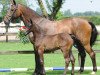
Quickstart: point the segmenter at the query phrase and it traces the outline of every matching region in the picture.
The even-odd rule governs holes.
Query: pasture
[[[35,62],[34,61],[34,54],[13,54],[15,55],[11,54],[13,55],[0,55],[0,68],[29,68],[34,69]],[[58,52],[47,54],[43,55],[45,56],[45,66],[48,67],[63,67],[64,65],[64,61],[62,53],[60,51],[56,51]],[[10,42],[6,43],[4,42],[0,42],[0,51],[12,51],[16,50],[14,51],[21,50],[31,50],[33,49],[32,44],[28,43],[30,44],[25,44],[25,45],[21,43]],[[0,75],[31,75],[33,71],[34,70],[28,70],[30,71],[22,72],[0,72]],[[47,75],[61,75],[63,72],[64,71],[46,71]],[[87,55],[86,59],[85,66],[92,66],[91,60],[89,56]],[[77,56],[78,56],[76,51],[74,47],[73,49],[73,53],[76,59],[75,66],[79,66],[78,64],[78,60]],[[97,65],[98,66],[100,66],[100,63],[98,62],[100,62],[99,58],[100,60],[100,54],[98,53],[96,53]],[[85,71],[80,75],[90,75],[91,71]],[[99,50],[100,48],[99,44],[98,44],[93,47],[93,48]],[[79,72],[75,71],[75,75],[78,75],[78,73]],[[95,74],[98,75],[100,74],[100,71],[99,71]],[[68,75],[70,75],[70,70],[69,73]]]

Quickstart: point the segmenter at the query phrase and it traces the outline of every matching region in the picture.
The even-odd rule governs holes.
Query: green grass
[[[23,50],[33,50],[33,45],[31,43],[25,44],[18,42],[14,43],[16,42],[10,42],[6,43],[4,42],[0,42],[0,51],[16,51],[20,50],[18,51]],[[94,51],[95,49],[99,50],[100,48],[100,44],[97,44],[93,46]],[[75,49],[74,47],[73,49]]]
[[[35,65],[34,67],[35,63],[34,58],[34,54],[30,54],[26,55],[27,54],[20,54],[22,55],[19,54],[17,55],[0,55],[0,62],[1,60],[0,64],[0,68],[30,68],[34,69]],[[45,61],[45,66],[48,67],[63,67],[64,66],[64,62],[63,55],[60,53],[56,54],[46,54],[44,55]],[[31,71],[21,72],[10,72],[2,73],[4,72],[0,73],[0,75],[31,75],[33,72],[33,70],[29,70]],[[61,75],[63,72],[64,71],[46,71],[47,75]],[[92,66],[91,60],[90,59],[88,55],[87,54],[85,66]],[[99,64],[100,61],[99,58],[100,60],[100,55],[98,52],[96,56],[97,61],[97,65],[100,66],[100,62]],[[74,55],[76,59],[75,66],[78,66],[77,53],[74,53]],[[81,74],[83,75],[90,75],[91,71],[86,71]],[[77,71],[76,70],[75,75],[78,75]],[[100,74],[100,71],[98,71],[97,74],[98,75]],[[70,71],[69,70],[68,75],[70,75]]]
[[[18,42],[14,43],[16,42],[10,42],[6,43],[4,42],[0,42],[0,51],[12,51],[25,50],[33,50],[33,47],[31,43],[25,44]]]
[[[34,54],[26,54],[28,55],[24,54],[18,54],[14,55],[0,55],[0,68],[22,68],[20,67],[25,68],[30,68],[34,69],[35,65],[34,56]],[[64,65],[64,61],[62,53],[57,53],[53,54],[46,54],[44,55],[45,61],[45,66],[48,67],[63,67]],[[25,50],[33,50],[32,44],[31,43],[27,44],[24,45],[24,44],[16,42],[18,43],[9,42],[7,43],[3,42],[0,42],[0,51],[10,51]],[[0,75],[31,75],[33,72],[33,70],[29,70],[31,71],[21,72],[9,72],[3,73],[5,72],[0,73]],[[61,75],[63,72],[64,71],[46,71],[47,75]],[[87,55],[86,59],[85,66],[92,66],[91,60],[89,56]],[[97,65],[98,66],[100,66],[100,59],[99,61],[100,57],[100,54],[98,53],[96,53]],[[73,53],[76,59],[75,66],[79,66],[78,64],[78,60],[77,53],[73,51]],[[100,44],[97,44],[93,46],[94,51],[95,49],[99,50],[100,48]],[[80,75],[90,75],[91,71],[85,71]],[[100,71],[99,70],[96,74],[96,75],[100,75]],[[76,70],[75,75],[78,75],[77,71]],[[68,75],[70,75],[70,71],[69,70]]]

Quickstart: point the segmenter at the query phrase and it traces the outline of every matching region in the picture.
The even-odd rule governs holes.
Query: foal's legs
[[[84,46],[86,50],[86,51],[90,56],[92,61],[93,67],[93,71],[96,72],[97,71],[97,67],[96,62],[95,53],[92,49],[90,45],[91,44],[88,44]]]
[[[71,75],[74,75],[74,69],[75,63],[75,59],[72,53],[72,51],[70,51],[70,58],[72,66],[72,68]]]
[[[66,75],[66,71],[67,72],[70,60],[70,56],[69,52],[70,52],[66,47],[62,47],[61,49],[63,53],[65,61],[65,67],[63,75]]]
[[[65,69],[63,75],[66,75],[66,73],[68,70],[68,68],[70,60],[71,58],[72,66],[72,71],[71,75],[74,75],[74,65],[75,61],[73,56],[71,52],[70,54],[73,43],[72,41],[68,42],[67,40],[67,45],[62,47],[61,48],[62,52],[64,56],[65,62]]]

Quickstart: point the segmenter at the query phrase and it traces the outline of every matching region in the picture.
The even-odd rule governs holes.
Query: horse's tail
[[[88,23],[91,25],[92,29],[90,42],[91,48],[93,46],[97,38],[98,32],[95,25],[91,22]]]

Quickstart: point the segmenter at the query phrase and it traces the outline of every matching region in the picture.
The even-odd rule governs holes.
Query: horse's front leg
[[[44,51],[42,50],[35,50],[35,70],[33,75],[45,75],[44,63],[44,59],[43,55]]]

